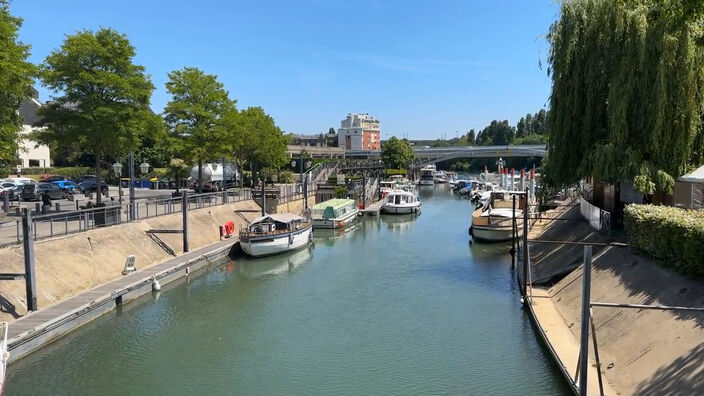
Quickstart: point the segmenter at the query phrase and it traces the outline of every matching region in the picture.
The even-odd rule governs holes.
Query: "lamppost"
[[[118,191],[119,195],[118,200],[121,206],[122,202],[121,177],[122,165],[120,162],[115,162],[112,166],[116,177],[118,182]]]
[[[130,216],[130,221],[136,220],[135,194],[135,188],[134,183],[135,185],[134,170],[134,155],[131,151],[128,157],[128,159],[129,184],[129,200],[130,208],[129,212]]]
[[[304,162],[302,154],[299,154],[299,160],[298,158],[299,168],[299,172],[303,186],[304,205],[304,209],[308,210],[307,189],[307,184],[308,180],[307,175],[304,175],[304,165],[306,170],[308,168],[311,166],[311,162],[309,161]],[[296,164],[296,160],[292,160],[291,164],[294,168]]]

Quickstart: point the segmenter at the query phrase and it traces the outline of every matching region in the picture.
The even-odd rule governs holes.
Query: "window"
[[[29,167],[39,167],[40,165],[40,161],[35,159],[29,159]]]

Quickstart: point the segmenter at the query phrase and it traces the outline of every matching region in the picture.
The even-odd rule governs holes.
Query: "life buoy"
[[[235,230],[234,222],[230,221],[229,221],[224,224],[225,232],[228,236],[234,234]]]

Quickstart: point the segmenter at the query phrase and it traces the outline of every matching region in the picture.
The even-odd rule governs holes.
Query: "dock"
[[[43,309],[33,312],[10,323],[8,334],[8,349],[10,353],[10,362],[28,354],[124,303],[152,291],[152,282],[157,279],[161,286],[191,274],[195,271],[202,269],[227,256],[232,246],[238,241],[237,237],[223,240],[144,269],[137,271],[101,285]]]
[[[386,201],[385,199],[382,199],[367,206],[363,209],[360,210],[360,213],[364,216],[379,216],[382,208]]]

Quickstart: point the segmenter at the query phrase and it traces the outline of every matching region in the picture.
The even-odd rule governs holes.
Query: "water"
[[[544,395],[567,394],[557,371],[538,342],[528,318],[523,313],[505,245],[468,244],[467,230],[471,208],[467,201],[455,199],[444,185],[421,189],[424,210],[420,216],[388,216],[360,221],[356,229],[341,235],[335,232],[315,233],[315,247],[288,256],[254,260],[240,259],[189,281],[165,287],[157,298],[150,294],[104,316],[9,367],[7,395],[99,395],[358,394],[405,394]]]

